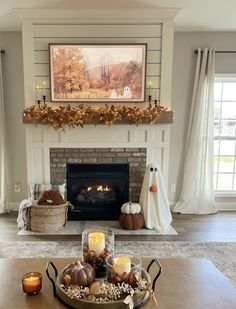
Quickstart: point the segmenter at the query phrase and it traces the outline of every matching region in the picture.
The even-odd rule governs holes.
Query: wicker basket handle
[[[155,291],[155,287],[157,279],[158,279],[161,274],[162,268],[160,262],[156,259],[152,259],[147,268],[147,270],[148,274],[151,267],[154,262],[156,263],[158,267],[158,271],[154,279],[153,278],[152,288],[153,292]]]
[[[68,208],[74,209],[74,206],[70,203],[72,202],[67,201],[67,204]]]
[[[53,293],[54,297],[57,297],[56,290],[56,285],[55,281],[56,281],[58,274],[58,272],[56,267],[52,261],[48,261],[46,267],[46,273],[48,277],[52,284],[53,288]],[[54,279],[50,276],[49,269],[50,265],[54,270],[55,279],[53,280]]]

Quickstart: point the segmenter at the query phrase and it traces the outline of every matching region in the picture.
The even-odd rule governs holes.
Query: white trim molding
[[[167,186],[168,182],[169,143],[170,131],[170,124],[165,124],[163,125],[140,125],[139,127],[123,125],[115,126],[109,128],[103,125],[97,127],[90,125],[88,125],[83,128],[75,128],[72,130],[68,130],[65,132],[56,132],[47,126],[39,125],[35,127],[32,125],[26,125],[27,149],[28,184],[33,183],[50,183],[50,162],[49,158],[50,154],[50,148],[137,148],[146,148],[147,152],[146,164],[157,163],[162,170],[166,184]]]
[[[158,8],[154,9],[109,9],[105,10],[103,9],[79,10],[49,9],[14,9],[14,13],[22,20],[29,19],[33,20],[36,22],[47,22],[52,23],[58,21],[61,23],[71,23],[81,21],[85,22],[85,21],[91,24],[101,23],[133,23],[134,21],[140,23],[151,23],[163,20],[169,19],[173,20],[178,13],[180,9],[178,8]]]
[[[217,210],[218,211],[236,211],[236,203],[234,202],[216,202],[216,205],[215,203]],[[177,202],[174,202],[170,203],[170,208],[172,211],[174,207]]]
[[[19,211],[20,202],[11,202],[10,205],[10,211]]]

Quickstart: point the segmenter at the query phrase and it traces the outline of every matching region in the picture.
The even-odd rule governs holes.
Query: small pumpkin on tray
[[[79,260],[68,265],[65,269],[62,276],[62,282],[66,287],[70,285],[76,285],[84,287],[88,286],[95,281],[95,273],[93,268],[90,264],[81,262]]]

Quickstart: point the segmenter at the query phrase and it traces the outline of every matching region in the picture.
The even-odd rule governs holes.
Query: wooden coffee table
[[[155,292],[159,303],[157,307],[150,301],[142,308],[149,309],[153,308],[164,309],[201,309],[205,308],[220,309],[232,309],[236,308],[236,289],[230,282],[221,272],[217,270],[211,262],[203,259],[159,259],[163,269],[162,274],[157,283]],[[0,278],[1,282],[0,289],[0,309],[19,309],[23,308],[42,309],[61,309],[66,308],[59,300],[53,297],[52,287],[45,273],[45,267],[48,259],[0,259]],[[23,273],[37,271],[42,273],[43,277],[43,286],[41,291],[38,295],[32,296],[27,296],[22,292],[21,281]],[[76,259],[50,259],[57,267],[59,271],[68,264]],[[145,269],[150,259],[143,259],[143,266]],[[154,276],[156,266],[153,265],[150,275]]]

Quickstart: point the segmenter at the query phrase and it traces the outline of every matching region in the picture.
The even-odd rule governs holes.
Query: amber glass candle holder
[[[28,294],[29,295],[35,295],[41,290],[42,286],[42,277],[41,273],[37,272],[31,272],[23,275],[22,280],[22,286],[24,293]]]
[[[114,256],[109,256],[106,261],[107,267],[107,281],[116,285],[119,284],[123,282],[129,284],[133,287],[137,287],[137,282],[141,277],[142,266],[142,262],[140,258],[136,256],[125,253],[123,254],[118,254]]]
[[[108,256],[112,256],[114,251],[114,235],[112,230],[99,227],[85,230],[82,235],[83,260],[83,262],[89,263],[93,267],[95,271],[96,278],[104,278],[106,275],[106,260]]]

